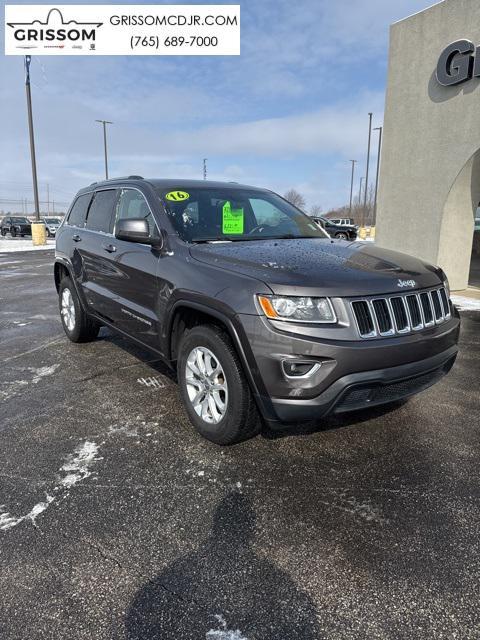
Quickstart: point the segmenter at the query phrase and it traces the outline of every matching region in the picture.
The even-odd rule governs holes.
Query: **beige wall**
[[[480,199],[480,150],[480,80],[476,78],[454,87],[443,87],[436,81],[435,72],[439,55],[447,45],[456,40],[467,39],[480,46],[480,0],[445,0],[441,3],[391,26],[389,68],[377,220],[377,241],[379,245],[414,254],[445,269],[453,289],[464,289],[467,285],[472,243],[474,208]]]

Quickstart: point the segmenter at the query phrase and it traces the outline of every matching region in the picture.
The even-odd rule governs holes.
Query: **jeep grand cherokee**
[[[55,280],[64,330],[73,343],[94,339],[104,324],[154,351],[177,371],[181,397],[191,422],[204,437],[225,445],[256,434],[262,417],[273,427],[395,401],[423,390],[443,377],[455,362],[460,320],[449,299],[448,281],[441,269],[414,257],[364,244],[330,238],[307,216],[272,191],[231,183],[154,179],[133,176],[93,184],[79,192],[57,234]]]

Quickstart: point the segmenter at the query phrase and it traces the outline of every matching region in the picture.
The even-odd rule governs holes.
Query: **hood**
[[[272,240],[201,244],[191,247],[190,252],[193,258],[221,269],[233,271],[264,282],[277,294],[291,295],[364,296],[391,293],[437,286],[443,281],[441,270],[409,255],[380,248],[370,243],[350,242],[319,238],[293,240]]]

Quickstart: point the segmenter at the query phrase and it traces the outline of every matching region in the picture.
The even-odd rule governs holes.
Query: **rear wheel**
[[[15,238],[17,234],[15,229],[12,228],[10,231],[12,239],[14,236]]]
[[[64,277],[60,283],[59,292],[59,305],[62,324],[67,337],[73,342],[86,342],[94,340],[99,334],[100,324],[91,318],[85,313],[70,277]]]
[[[1,236],[4,237],[6,236],[7,230],[5,229],[1,229]]]
[[[247,439],[257,434],[260,428],[260,421],[257,409],[237,355],[228,335],[221,329],[213,325],[203,325],[193,328],[184,335],[179,349],[178,366],[178,378],[182,400],[191,422],[202,436],[216,444],[227,445]]]

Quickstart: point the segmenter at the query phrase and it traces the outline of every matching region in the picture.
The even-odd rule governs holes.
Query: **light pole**
[[[207,162],[208,158],[204,158],[203,161],[203,180],[206,180],[207,178]]]
[[[106,125],[109,124],[113,124],[113,122],[104,120],[94,120],[97,122],[102,124],[103,126],[104,147],[105,169],[105,177],[108,181],[108,165],[107,146]]]
[[[360,204],[362,201],[362,183],[365,179],[365,177],[361,178],[360,179],[360,190],[358,193],[358,203]]]
[[[357,160],[350,160],[351,164],[352,163],[351,176],[350,197],[350,201],[349,206],[350,218],[352,214],[352,207],[353,191],[354,179],[355,163],[357,163]]]
[[[372,118],[373,114],[371,112],[368,114],[369,118],[369,126],[368,143],[367,154],[366,175],[365,180],[364,203],[364,210],[363,215],[365,220],[366,214],[367,203],[368,187],[369,170],[370,152],[371,144],[372,122]]]
[[[373,224],[377,223],[376,222],[377,202],[379,179],[380,159],[381,153],[382,137],[383,127],[381,126],[374,129],[375,131],[379,131],[378,147],[377,160],[376,178],[375,189],[374,204],[373,219]]]
[[[33,186],[34,198],[35,216],[37,221],[40,221],[40,214],[39,201],[38,186],[36,162],[34,135],[33,121],[30,79],[30,70],[31,56],[26,54],[25,59],[25,80],[28,117],[29,133]]]

